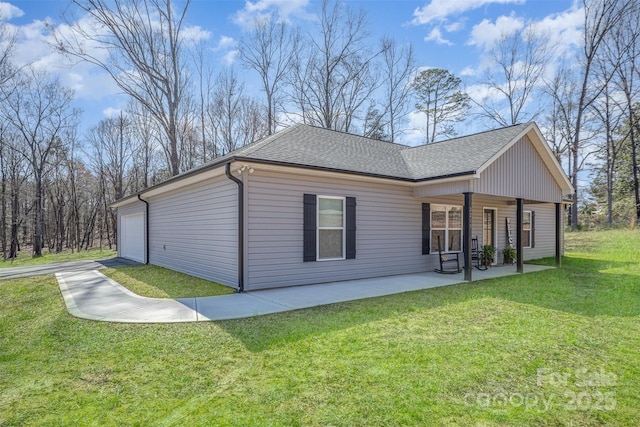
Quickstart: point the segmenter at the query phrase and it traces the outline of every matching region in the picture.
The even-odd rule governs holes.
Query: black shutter
[[[304,206],[303,229],[304,243],[303,242],[304,250],[304,262],[316,261],[316,259],[317,217],[316,208],[317,210],[317,197],[313,194],[304,194]]]
[[[422,254],[430,254],[430,203],[422,203]]]
[[[535,248],[535,211],[532,211],[531,214],[531,222],[530,227],[531,231],[530,246],[531,248]]]
[[[356,259],[356,201],[355,197],[346,197],[346,259]]]

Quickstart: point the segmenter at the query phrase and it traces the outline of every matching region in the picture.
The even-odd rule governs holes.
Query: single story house
[[[574,189],[534,123],[526,123],[416,147],[380,141],[302,124],[298,124],[112,204],[118,211],[118,253],[121,257],[162,266],[228,285],[241,291],[431,271],[439,265],[438,239],[446,252],[460,252],[466,280],[472,279],[471,252],[472,237],[497,248],[495,263],[502,263],[502,249],[510,243],[518,249],[517,265],[520,272],[524,260],[554,255],[559,263],[562,252],[564,200]]]

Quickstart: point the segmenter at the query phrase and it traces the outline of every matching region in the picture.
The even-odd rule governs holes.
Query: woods
[[[569,54],[550,42],[547,30],[531,23],[501,35],[494,45],[481,47],[488,59],[474,76],[417,62],[415,47],[386,36],[374,38],[365,11],[343,2],[325,0],[315,6],[317,19],[303,29],[273,13],[257,18],[238,41],[235,61],[225,64],[213,62],[211,41],[187,26],[191,2],[163,0],[74,0],[65,26],[52,30],[51,50],[105,71],[129,101],[119,112],[87,126],[83,113],[73,105],[74,92],[42,66],[15,64],[15,33],[3,21],[0,36],[0,241],[3,260],[15,258],[21,250],[40,256],[43,250],[57,251],[117,245],[115,212],[108,206],[113,201],[198,166],[298,122],[395,142],[419,135],[419,143],[431,143],[463,133],[536,120],[576,190],[570,209],[568,227],[630,225],[640,222],[640,189],[639,152],[640,5],[619,0],[584,0],[581,48]]]

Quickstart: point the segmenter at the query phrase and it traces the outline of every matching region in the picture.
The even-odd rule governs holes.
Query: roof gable
[[[402,153],[414,179],[420,180],[465,174],[475,174],[508,146],[530,124],[523,124],[479,133],[430,144],[406,149]]]

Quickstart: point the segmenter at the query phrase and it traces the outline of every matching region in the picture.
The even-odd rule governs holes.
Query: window
[[[304,194],[303,215],[303,262],[313,262],[321,260],[331,260],[356,259],[356,197],[343,197],[319,196],[313,194]]]
[[[532,240],[532,211],[523,211],[523,216],[522,242],[524,248],[530,248]]]
[[[345,199],[337,197],[318,196],[318,226],[317,230],[318,234],[317,240],[318,244],[318,260],[333,259],[344,259],[345,241],[345,217],[344,213]]]
[[[457,252],[461,251],[462,245],[462,208],[459,206],[431,206],[431,245],[432,251],[438,251],[438,237],[442,248],[446,252]]]

